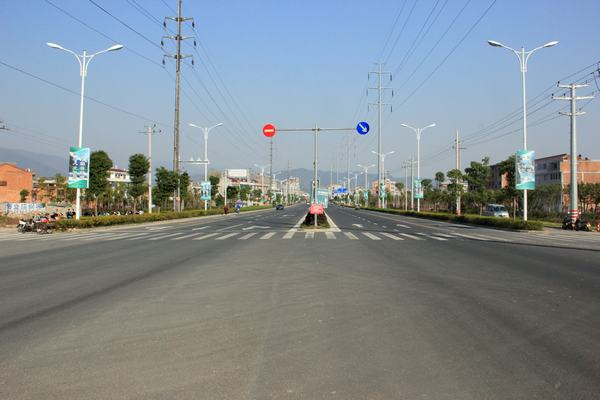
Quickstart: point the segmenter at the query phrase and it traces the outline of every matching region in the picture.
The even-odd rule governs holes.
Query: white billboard
[[[248,170],[246,169],[227,169],[227,177],[230,178],[247,178],[248,176]]]

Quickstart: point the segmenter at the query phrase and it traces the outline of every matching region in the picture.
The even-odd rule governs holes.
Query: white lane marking
[[[89,235],[83,238],[82,239],[82,240],[87,241],[105,238],[114,236],[116,234],[114,233],[99,233],[95,235]]]
[[[201,226],[203,227],[192,228],[192,231],[202,230],[207,228],[211,226]]]
[[[404,240],[404,239],[390,233],[384,232],[378,232],[382,235],[390,238],[394,240]]]
[[[417,235],[419,235],[427,237],[435,240],[442,241],[447,241],[448,239],[440,237],[438,237],[426,234],[427,233],[417,233]]]
[[[362,232],[363,234],[364,235],[369,238],[373,240],[380,240],[382,239],[377,236],[368,232]]]
[[[262,228],[267,229],[265,228],[270,228],[270,226],[250,226],[248,227],[242,228],[243,231],[247,230],[251,230],[255,228],[259,228],[260,229]]]
[[[349,232],[344,232],[344,234],[349,238],[347,239],[354,240],[358,240],[358,236],[357,238],[353,233]]]
[[[387,229],[387,226],[383,225],[382,226],[383,229]]]
[[[203,234],[200,231],[199,233],[195,233],[189,234],[182,236],[169,239],[174,241],[177,240],[181,240],[196,236]]]
[[[243,223],[239,223],[241,224],[236,224],[227,226],[217,230],[218,231],[222,231],[232,228],[237,227],[245,224]]]
[[[477,237],[475,236],[458,233],[453,233],[454,235],[462,237],[469,239],[471,239],[483,241],[489,241],[488,239]]]
[[[267,233],[258,239],[262,239],[264,240],[269,239],[275,235],[277,233],[275,232],[271,232]]]
[[[146,229],[151,231],[158,230],[166,229],[172,227],[170,226],[163,226],[159,227],[147,227]]]
[[[402,224],[396,224],[396,226],[400,226],[401,227],[410,229],[412,227]]]
[[[284,239],[289,239],[293,238],[293,237],[296,232],[297,231],[289,231],[281,238]]]
[[[156,236],[151,238],[148,238],[149,241],[154,241],[170,237],[181,235],[184,233],[182,232],[176,232],[178,233],[174,233],[165,235]]]
[[[113,236],[115,237],[103,238],[98,239],[100,240],[109,241],[123,239],[126,237],[131,237],[144,236],[149,234],[148,232],[144,232],[144,233],[133,234],[133,235],[130,233],[126,233],[121,235]]]
[[[336,237],[334,233],[332,232],[325,232],[326,238],[329,239],[336,239]]]
[[[227,234],[223,236],[217,238],[214,240],[225,240],[231,237],[238,235],[238,233],[230,233],[228,234]]]
[[[218,235],[218,233],[211,233],[209,234],[192,239],[193,240],[201,240],[205,239]]]
[[[441,236],[447,238],[456,238],[453,236],[448,234],[440,233],[434,233],[434,235]]]
[[[352,226],[355,226],[359,228],[363,228],[363,225],[359,224],[352,224]]]
[[[258,234],[258,232],[252,232],[254,233],[249,233],[237,239],[242,240],[246,240],[252,237],[253,236]]]
[[[399,234],[405,237],[407,237],[414,240],[425,240],[425,239],[409,234],[403,233],[401,233]]]
[[[314,232],[306,232],[305,237],[305,239],[314,239]]]

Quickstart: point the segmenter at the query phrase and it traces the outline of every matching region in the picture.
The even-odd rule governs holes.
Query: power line
[[[57,88],[75,95],[80,96],[79,92],[70,89],[28,72],[0,60],[0,64],[8,68],[40,81]],[[169,127],[169,125],[156,120],[124,109],[86,95],[84,97],[94,102],[119,112],[141,119],[145,121],[153,122],[159,124],[163,126]]]
[[[423,85],[428,82],[431,78],[445,63],[448,59],[458,48],[470,34],[474,30],[493,7],[496,4],[497,0],[493,0],[486,9],[479,17],[476,21],[467,31],[458,42],[450,51],[422,82],[398,105],[400,106],[404,105]]]

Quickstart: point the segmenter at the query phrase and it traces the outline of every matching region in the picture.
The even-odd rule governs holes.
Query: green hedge
[[[525,222],[521,220],[515,221],[511,219],[466,214],[458,216],[454,214],[445,213],[425,212],[408,211],[393,209],[388,209],[366,208],[368,210],[401,215],[428,219],[441,220],[478,225],[518,230],[543,230],[543,224],[538,221],[529,221]]]
[[[127,224],[144,223],[149,222],[170,220],[223,214],[223,210],[219,208],[214,208],[206,211],[202,210],[189,210],[181,212],[164,212],[148,214],[135,215],[116,215],[92,217],[83,217],[79,220],[71,219],[64,219],[56,222],[56,229],[61,230],[66,230],[74,228],[88,228]],[[270,206],[254,206],[242,208],[241,211],[250,211],[271,208]]]

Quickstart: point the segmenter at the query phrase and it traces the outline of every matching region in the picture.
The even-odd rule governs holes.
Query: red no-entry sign
[[[269,138],[275,136],[276,130],[275,126],[271,124],[266,124],[263,128],[263,132],[264,136],[269,137]]]

